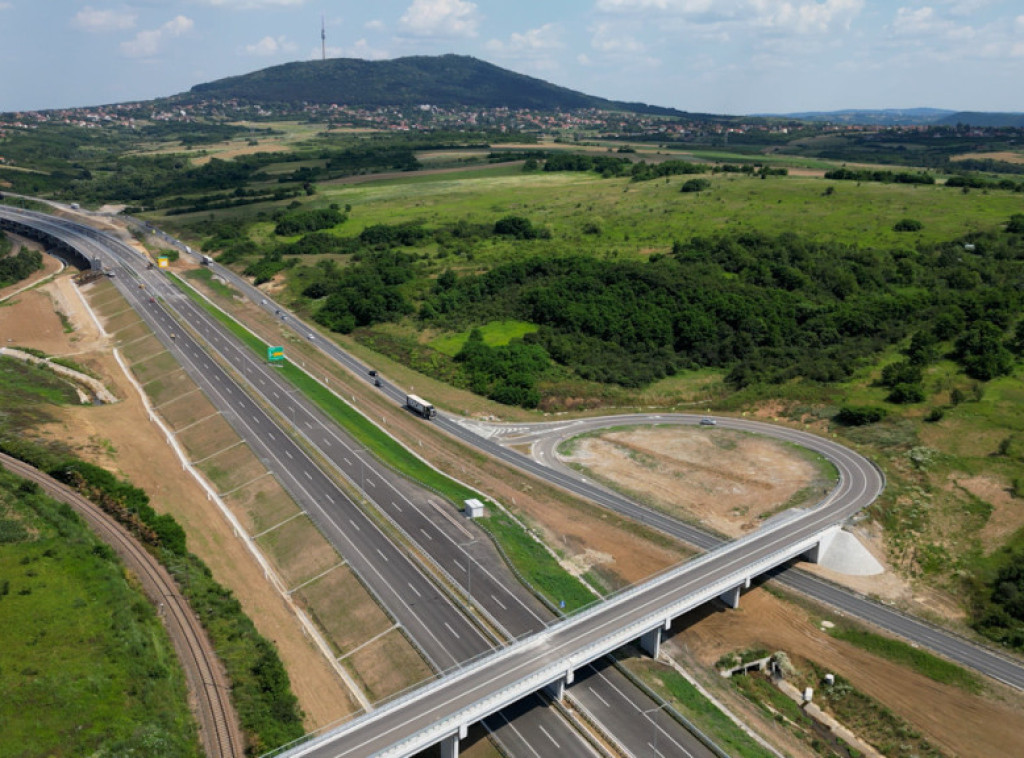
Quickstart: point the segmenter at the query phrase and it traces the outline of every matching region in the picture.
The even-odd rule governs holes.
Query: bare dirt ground
[[[1024,525],[1024,508],[1020,507],[1019,501],[1014,499],[1006,482],[991,476],[970,476],[961,475],[951,478],[950,484],[964,489],[992,506],[992,513],[979,535],[983,545],[1004,545],[1010,536]]]
[[[635,495],[678,518],[698,522],[729,536],[739,536],[758,527],[763,515],[771,513],[813,487],[810,503],[819,499],[827,483],[812,462],[777,441],[721,429],[677,427],[645,427],[630,430],[612,431],[579,439],[566,461],[583,466],[595,476]]]
[[[1024,153],[1007,151],[1002,151],[998,152],[978,153],[966,153],[950,157],[952,161],[959,161],[971,159],[983,160],[988,159],[1013,163],[1024,163]]]
[[[306,715],[306,727],[311,729],[335,721],[351,711],[349,696],[326,660],[304,636],[300,624],[263,576],[262,571],[237,539],[228,524],[192,478],[182,474],[180,464],[156,426],[150,421],[142,404],[109,351],[109,340],[101,336],[75,293],[68,277],[60,277],[57,282],[16,297],[17,303],[4,309],[2,336],[18,344],[36,348],[53,355],[76,355],[76,360],[99,374],[122,401],[112,406],[59,408],[57,421],[38,430],[41,437],[62,440],[84,458],[121,473],[149,493],[156,511],[173,513],[187,531],[190,549],[204,560],[220,583],[232,589],[262,634],[274,641],[290,674],[294,691]],[[56,300],[76,330],[66,334],[59,318],[53,310]]]
[[[848,643],[833,638],[815,624],[807,612],[780,600],[762,589],[756,589],[744,595],[738,610],[698,612],[677,622],[679,628],[664,649],[683,665],[697,663],[711,680],[718,675],[711,668],[724,653],[761,647],[770,651],[786,651],[791,657],[811,660],[847,678],[859,690],[877,699],[922,732],[929,740],[949,755],[966,756],[1020,756],[1024,729],[1024,694],[991,682],[982,695],[972,695],[954,687],[937,683],[906,668],[871,655]]]

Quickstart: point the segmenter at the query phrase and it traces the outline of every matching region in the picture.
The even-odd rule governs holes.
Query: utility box
[[[464,514],[468,518],[479,518],[484,516],[484,504],[479,500],[474,498],[465,500]]]

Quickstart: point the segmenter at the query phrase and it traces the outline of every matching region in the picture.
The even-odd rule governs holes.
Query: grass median
[[[286,379],[377,458],[401,474],[438,493],[456,504],[471,498],[479,498],[480,494],[441,473],[419,458],[299,367],[286,362],[278,366]],[[477,523],[489,533],[522,578],[536,591],[541,593],[555,606],[569,612],[593,602],[595,598],[585,586],[563,568],[555,558],[508,516],[495,512]],[[226,313],[203,298],[177,276],[169,275],[170,279],[177,287],[222,324],[245,345],[259,356],[266,356],[269,345],[252,333]]]

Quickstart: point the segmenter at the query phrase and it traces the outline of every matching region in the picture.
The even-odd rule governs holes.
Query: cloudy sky
[[[696,111],[734,114],[863,108],[932,106],[952,109],[1024,111],[1024,2],[1013,0],[387,0],[364,1],[307,0],[0,0],[0,111],[112,103],[176,94],[195,84],[286,62],[320,57],[321,16],[326,20],[327,56],[380,59],[419,54],[466,54],[590,94]]]

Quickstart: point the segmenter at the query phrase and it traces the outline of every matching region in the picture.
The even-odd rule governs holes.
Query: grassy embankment
[[[21,756],[117,754],[137,753],[192,757],[201,755],[196,726],[189,709],[186,684],[172,646],[152,606],[128,575],[117,556],[97,539],[71,509],[45,496],[37,486],[0,470],[0,691],[1,755]],[[7,437],[47,418],[46,405],[77,402],[74,391],[48,370],[0,358],[0,406],[5,414],[0,433]]]
[[[257,753],[290,741],[302,735],[302,720],[286,674],[272,644],[258,634],[233,594],[215,582],[205,564],[186,549],[185,534],[169,514],[157,515],[150,506],[146,493],[100,468],[75,459],[58,443],[37,443],[30,438],[31,427],[49,419],[46,405],[76,400],[68,386],[43,369],[4,358],[0,362],[0,449],[77,487],[82,494],[97,502],[143,540],[173,575],[212,639],[213,645],[232,682],[232,697],[251,751]]]

